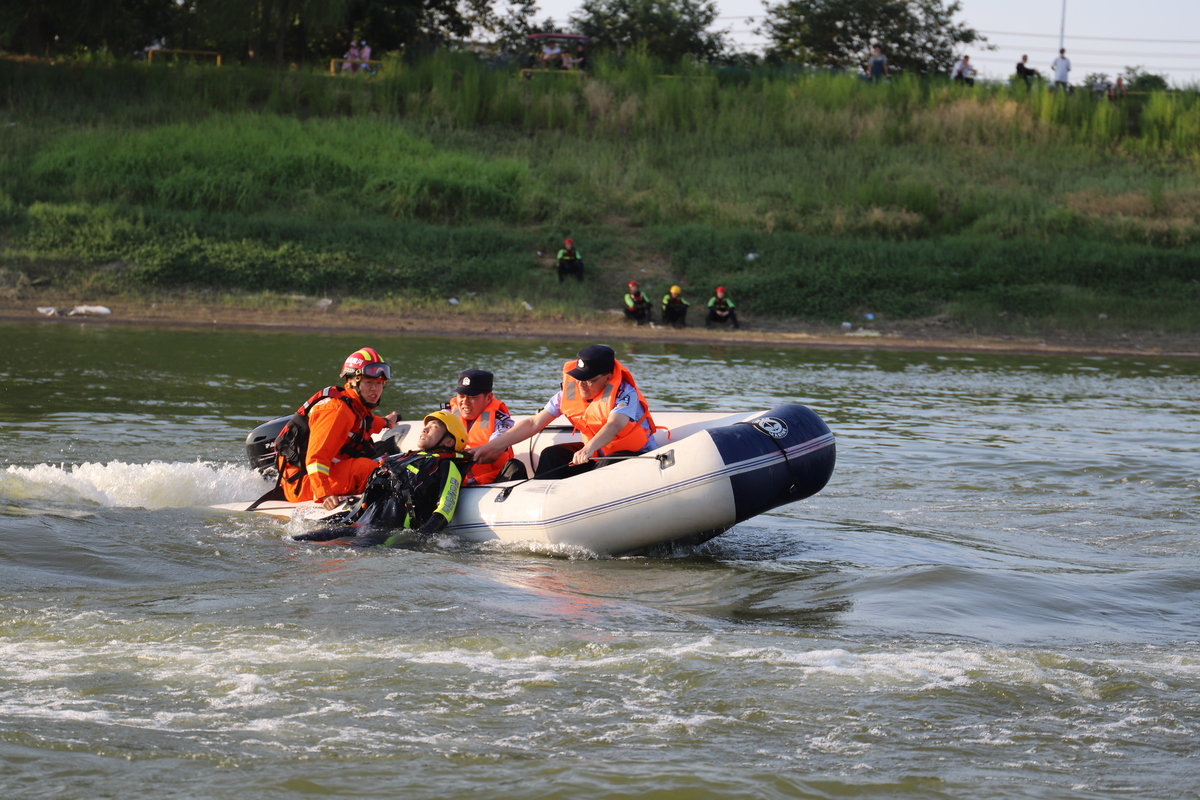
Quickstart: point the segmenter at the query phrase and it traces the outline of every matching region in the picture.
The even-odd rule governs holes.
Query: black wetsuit
[[[558,274],[559,282],[562,283],[566,275],[570,274],[574,274],[579,281],[583,281],[583,273],[584,267],[582,258],[578,251],[571,247],[559,251],[558,256]]]
[[[633,293],[627,293],[624,298],[625,306],[624,313],[627,320],[635,321],[639,325],[643,325],[651,321],[652,317],[652,309],[649,302],[640,291]]]
[[[348,543],[357,546],[384,544],[399,546],[423,539],[444,529],[453,517],[467,467],[464,456],[445,450],[411,452],[387,457],[371,475],[358,507],[348,512],[334,525],[292,538],[298,541],[330,541],[336,539],[350,539]]]

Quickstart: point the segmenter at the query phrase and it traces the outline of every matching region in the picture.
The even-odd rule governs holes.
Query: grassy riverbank
[[[602,65],[586,84],[568,77],[529,82],[450,57],[411,67],[392,65],[378,81],[224,68],[0,64],[0,290],[11,299],[48,283],[94,300],[116,293],[201,290],[267,297],[301,294],[433,309],[452,296],[476,308],[583,317],[618,304],[625,280],[639,278],[653,296],[680,282],[694,303],[704,303],[717,283],[726,284],[751,320],[827,323],[873,314],[879,320],[946,319],[984,334],[1200,331],[1200,99],[1189,93],[1132,98],[1117,104],[1087,96],[903,81],[875,87],[844,77],[689,73],[661,79],[654,64]],[[591,268],[584,284],[558,286],[549,257],[566,234],[576,238]]]

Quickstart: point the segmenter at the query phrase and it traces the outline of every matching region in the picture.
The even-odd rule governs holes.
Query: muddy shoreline
[[[155,327],[228,328],[306,333],[337,331],[347,333],[554,340],[577,342],[644,342],[733,346],[763,346],[822,349],[1067,354],[1131,357],[1155,356],[1200,359],[1200,334],[1164,334],[1152,332],[1113,332],[1083,335],[1049,333],[1041,336],[979,336],[941,320],[872,324],[846,330],[840,327],[793,323],[749,324],[738,330],[706,330],[702,325],[679,329],[656,326],[636,326],[625,322],[616,312],[597,312],[594,319],[538,319],[452,311],[444,313],[420,312],[403,314],[344,312],[333,309],[250,309],[208,304],[121,301],[106,303],[111,315],[68,314],[73,305],[58,305],[59,315],[47,316],[37,311],[38,302],[0,302],[0,320],[7,322]]]

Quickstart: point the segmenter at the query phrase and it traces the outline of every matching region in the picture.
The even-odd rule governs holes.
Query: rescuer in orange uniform
[[[361,494],[370,475],[379,464],[372,435],[396,424],[397,415],[394,411],[382,419],[371,412],[379,405],[385,385],[391,376],[390,367],[373,348],[362,348],[346,358],[340,376],[346,381],[342,387],[330,386],[310,398],[293,416],[276,440],[278,470],[285,497],[290,501],[316,500],[328,509],[336,508],[348,495]]]
[[[512,428],[514,423],[506,404],[495,397],[493,391],[494,377],[491,372],[477,369],[469,369],[460,373],[456,387],[456,394],[449,402],[449,410],[463,421],[467,429],[467,447],[474,448],[483,445]],[[526,477],[523,465],[518,461],[512,461],[514,455],[512,449],[508,448],[491,463],[472,465],[467,477],[467,485],[486,485],[499,480],[512,480]],[[505,468],[511,461],[512,466]]]
[[[537,413],[516,423],[510,430],[473,450],[472,455],[477,463],[488,463],[496,459],[505,449],[538,433],[560,415],[567,417],[582,436],[583,442],[555,445],[542,451],[534,478],[563,478],[597,467],[595,457],[631,457],[657,448],[653,435],[656,429],[647,404],[630,373],[615,357],[614,351],[606,345],[592,345],[580,351],[576,359],[563,364],[562,389]]]

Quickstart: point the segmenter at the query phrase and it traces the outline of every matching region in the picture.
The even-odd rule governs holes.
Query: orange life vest
[[[576,359],[563,363],[563,386],[560,410],[580,432],[585,443],[595,436],[606,423],[615,405],[621,383],[628,383],[637,394],[649,431],[641,424],[641,420],[633,420],[621,429],[615,438],[597,454],[601,455],[623,451],[640,452],[651,440],[653,432],[657,428],[650,414],[648,404],[629,371],[618,361],[614,361],[614,370],[601,393],[591,401],[585,400],[579,382],[567,373],[578,366]]]
[[[450,412],[461,418],[468,427],[467,447],[474,449],[488,442],[496,431],[497,411],[509,416],[509,411],[504,403],[494,397],[474,421],[468,421],[463,415],[463,407],[458,395],[454,395],[450,402]],[[468,481],[476,485],[484,485],[493,483],[505,464],[514,457],[513,451],[510,447],[491,464],[476,464],[471,467],[468,474]]]
[[[375,416],[366,408],[356,390],[332,386],[315,394],[299,408],[277,438],[277,467],[286,498],[292,502],[335,494],[358,494],[362,489],[355,478],[352,486],[330,481],[330,472],[336,462],[355,460],[373,461],[375,457],[374,443],[370,436],[387,426],[383,419]],[[310,430],[315,413],[320,418],[316,432]],[[334,403],[328,407],[321,405],[326,400]]]

